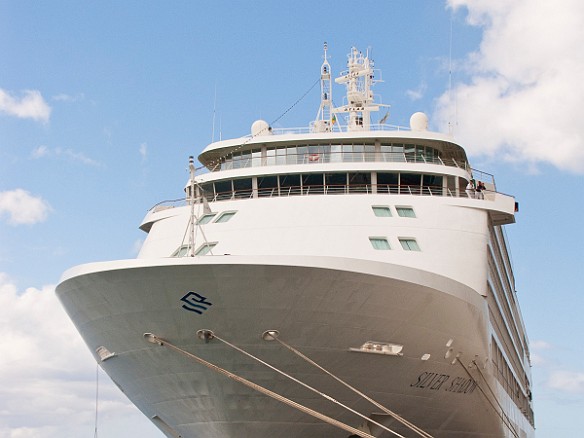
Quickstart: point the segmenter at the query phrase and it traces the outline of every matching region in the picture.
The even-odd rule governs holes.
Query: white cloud
[[[29,224],[33,224],[45,221],[50,210],[50,206],[46,201],[39,197],[31,195],[30,193],[22,189],[16,189],[14,190],[0,192],[0,217],[7,213],[8,217],[8,223],[12,225]]]
[[[40,92],[36,90],[25,90],[23,97],[14,97],[6,91],[0,88],[0,113],[4,113],[21,118],[28,118],[39,121],[48,122],[50,116],[51,110],[49,106],[44,100]]]
[[[580,372],[560,371],[551,372],[548,382],[549,387],[563,392],[584,394],[584,373]]]
[[[530,346],[532,350],[546,350],[552,348],[552,345],[548,342],[544,340],[538,340],[530,342]]]
[[[85,97],[83,93],[79,93],[76,95],[70,95],[63,93],[62,93],[52,97],[53,100],[63,102],[68,102],[70,103],[78,101],[83,100]]]
[[[33,150],[32,155],[31,153],[32,158],[37,159],[38,159],[46,156],[50,154],[48,146],[42,145]]]
[[[406,94],[410,100],[415,101],[419,100],[424,97],[424,95],[427,89],[427,85],[425,82],[421,82],[416,89],[412,90],[408,90],[407,89]]]
[[[147,157],[148,148],[147,147],[147,143],[142,143],[139,148],[139,152],[142,158],[142,161],[145,161]]]
[[[584,26],[584,3],[579,0],[559,0],[552,2],[541,0],[447,0],[452,8],[465,7],[469,24],[483,27],[483,37],[479,50],[469,55],[466,64],[470,80],[453,87],[451,103],[447,92],[439,98],[436,115],[444,130],[452,114],[457,113],[455,134],[471,154],[481,154],[524,163],[528,167],[541,163],[550,163],[559,168],[576,172],[584,172],[584,118],[580,109],[584,96],[584,88],[579,85],[584,74]]]
[[[58,147],[52,149],[44,145],[41,145],[33,150],[31,153],[31,157],[34,159],[39,159],[51,156],[60,157],[64,157],[72,161],[81,163],[87,165],[98,167],[102,166],[100,162],[88,157],[82,153],[69,148],[62,148]]]
[[[54,438],[66,436],[83,436],[93,429],[95,409],[95,376],[96,364],[56,297],[53,286],[45,286],[40,289],[30,287],[21,293],[5,274],[0,273],[0,349],[2,356],[0,367],[0,436],[15,438],[25,437],[44,438]],[[135,409],[120,394],[113,384],[108,380],[100,384],[100,415],[122,416],[135,413]]]

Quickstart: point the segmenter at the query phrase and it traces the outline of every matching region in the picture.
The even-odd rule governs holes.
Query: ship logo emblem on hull
[[[198,293],[190,291],[179,300],[185,303],[182,306],[183,309],[201,314],[209,308],[212,304],[211,302],[207,301],[207,297],[203,296]]]

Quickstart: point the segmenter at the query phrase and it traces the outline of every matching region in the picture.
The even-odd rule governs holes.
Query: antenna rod
[[[195,174],[194,157],[189,155],[189,170],[190,174],[189,187],[189,201],[191,208],[190,221],[189,225],[190,229],[189,242],[189,255],[194,258],[195,232],[195,203],[196,199],[195,190]]]

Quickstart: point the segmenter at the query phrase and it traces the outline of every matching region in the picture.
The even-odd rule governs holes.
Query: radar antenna
[[[331,132],[333,125],[336,121],[332,112],[332,98],[331,75],[331,70],[329,62],[328,64],[327,54],[328,46],[326,42],[324,42],[324,60],[321,69],[321,75],[320,79],[321,87],[321,102],[313,127],[314,132]]]
[[[379,81],[374,79],[374,62],[369,57],[368,50],[365,55],[353,47],[348,56],[347,66],[348,70],[342,72],[340,77],[336,78],[335,82],[341,84],[345,84],[347,92],[346,96],[347,104],[338,108],[332,109],[332,113],[349,113],[348,128],[349,131],[369,130],[371,125],[370,112],[377,111],[383,106],[389,106],[374,102],[374,96],[371,89],[374,84]]]

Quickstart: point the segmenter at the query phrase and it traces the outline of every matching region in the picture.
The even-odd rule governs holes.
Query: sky
[[[320,98],[317,86],[293,107],[318,79],[324,41],[328,41],[330,65],[336,74],[345,68],[346,56],[352,46],[370,51],[383,80],[374,89],[391,108],[388,123],[407,126],[412,112],[427,112],[432,130],[449,131],[465,146],[473,167],[494,174],[498,190],[515,196],[520,206],[516,224],[506,226],[516,277],[516,286],[531,344],[537,438],[582,436],[584,404],[584,317],[583,227],[584,200],[579,188],[584,184],[584,86],[584,3],[579,0],[404,0],[333,2],[256,0],[252,2],[223,1],[65,0],[47,2],[0,0],[0,371],[0,438],[61,438],[91,436],[97,430],[100,437],[162,438],[162,434],[124,397],[98,367],[53,293],[62,273],[70,267],[87,262],[135,257],[145,236],[137,227],[148,209],[159,201],[180,198],[186,181],[189,155],[198,155],[211,140],[248,135],[252,122],[262,117],[276,127],[305,127],[316,115]]]

